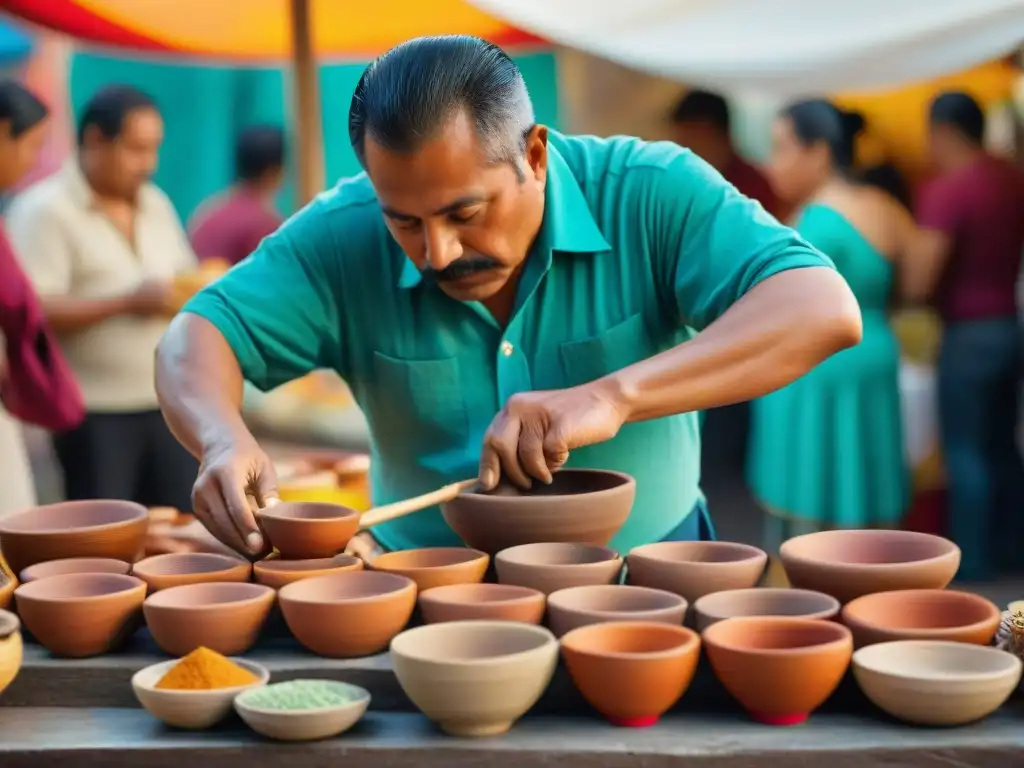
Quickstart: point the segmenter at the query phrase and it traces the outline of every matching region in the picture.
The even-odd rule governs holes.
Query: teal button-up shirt
[[[349,384],[368,421],[372,438],[371,484],[375,504],[394,502],[476,474],[483,434],[508,398],[521,391],[564,388],[588,382],[679,344],[716,319],[761,280],[788,269],[831,265],[829,260],[741,194],[693,153],[669,143],[649,143],[633,138],[568,137],[551,132],[544,223],[523,271],[516,306],[508,326],[502,329],[480,305],[453,300],[421,276],[388,233],[372,185],[365,175],[342,181],[289,220],[250,257],[194,298],[184,309],[212,321],[233,348],[246,379],[267,390],[318,368],[334,368]],[[621,550],[662,539],[683,521],[700,498],[700,434],[696,412],[625,426],[613,440],[573,451],[568,466],[617,469],[637,478],[636,503],[628,520],[611,544]],[[436,508],[377,527],[375,535],[389,549],[459,544]]]

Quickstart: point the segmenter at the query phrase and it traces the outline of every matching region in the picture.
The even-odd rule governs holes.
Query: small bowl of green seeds
[[[301,679],[277,683],[246,691],[237,696],[234,701],[235,709],[244,722],[256,732],[270,739],[286,741],[307,741],[331,738],[348,730],[360,720],[368,708],[371,697],[366,689],[344,682],[325,680]]]

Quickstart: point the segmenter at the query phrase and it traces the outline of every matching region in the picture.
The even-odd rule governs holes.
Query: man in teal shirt
[[[410,40],[370,64],[356,90],[349,117],[350,140],[366,172],[319,196],[227,275],[194,298],[170,327],[158,353],[157,387],[166,418],[179,439],[203,462],[194,493],[195,513],[217,537],[240,551],[256,554],[263,545],[250,508],[276,501],[274,470],[239,416],[243,379],[267,390],[320,368],[333,368],[349,383],[371,427],[373,502],[388,503],[475,475],[489,488],[503,475],[520,486],[550,482],[552,471],[564,465],[618,469],[637,477],[636,504],[613,544],[621,550],[652,541],[708,535],[699,483],[700,439],[696,411],[760,396],[794,380],[830,355],[859,341],[861,319],[855,299],[828,259],[739,193],[693,153],[668,143],[564,136],[535,123],[526,87],[514,63],[498,48],[473,37],[447,36]],[[374,535],[387,550],[459,543],[436,508],[377,527]]]

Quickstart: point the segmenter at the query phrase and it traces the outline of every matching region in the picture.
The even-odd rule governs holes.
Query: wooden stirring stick
[[[450,484],[432,492],[394,503],[373,508],[363,513],[360,519],[360,530],[366,530],[376,525],[393,520],[454,499],[463,492],[477,486],[479,480],[474,478]]]

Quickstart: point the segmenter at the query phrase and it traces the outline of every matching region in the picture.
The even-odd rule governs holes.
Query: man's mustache
[[[485,256],[473,256],[456,260],[440,271],[427,267],[422,270],[422,276],[440,283],[456,281],[471,275],[496,269],[501,266],[496,260]]]

